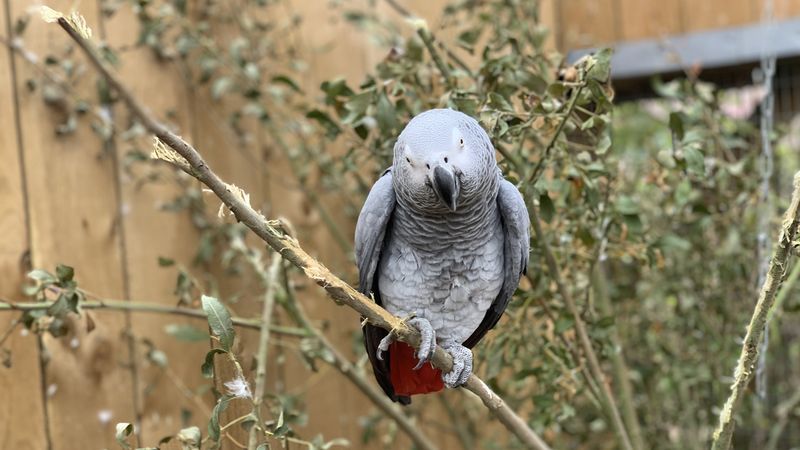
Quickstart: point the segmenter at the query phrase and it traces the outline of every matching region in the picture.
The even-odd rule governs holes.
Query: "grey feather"
[[[380,295],[375,274],[386,239],[387,230],[391,228],[391,221],[396,202],[392,181],[391,169],[385,171],[372,187],[358,218],[355,234],[355,251],[356,261],[359,271],[359,291],[368,296],[372,296],[377,304],[382,306]],[[394,401],[409,405],[410,398],[396,395],[390,380],[388,350],[384,359],[378,359],[378,348],[381,342],[389,333],[385,330],[367,323],[362,328],[366,348],[376,379],[386,395]]]
[[[373,282],[373,277],[379,261],[380,252],[384,242],[385,234],[395,206],[395,195],[393,187],[393,179],[391,169],[384,172],[383,176],[376,182],[370,192],[360,213],[355,230],[355,256],[360,275],[359,284],[359,290],[364,294],[369,295]]]
[[[490,307],[481,323],[472,335],[464,342],[464,346],[471,348],[499,321],[519,283],[521,277],[527,270],[530,248],[530,223],[527,209],[522,196],[515,186],[506,180],[502,180],[498,191],[497,204],[503,225],[504,237],[504,259],[503,284],[497,298]]]

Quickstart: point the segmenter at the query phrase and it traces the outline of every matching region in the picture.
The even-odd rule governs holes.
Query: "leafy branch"
[[[395,332],[398,339],[417,348],[420,342],[419,332],[385,310],[332,273],[320,263],[305,252],[295,239],[288,236],[277,228],[277,222],[271,222],[251,207],[243,191],[222,181],[212,170],[193,146],[169,130],[149,113],[99,58],[92,43],[78,32],[66,18],[58,17],[57,22],[86,54],[92,64],[103,76],[145,128],[184,159],[188,165],[188,173],[207,186],[230,210],[237,220],[243,223],[287,260],[303,271],[305,275],[322,287],[335,302],[349,306],[375,325]],[[550,447],[496,394],[479,378],[473,374],[463,387],[476,394],[488,409],[495,413],[499,420],[529,448],[542,450]],[[433,365],[446,373],[452,369],[452,358],[441,347],[437,347],[432,358]]]

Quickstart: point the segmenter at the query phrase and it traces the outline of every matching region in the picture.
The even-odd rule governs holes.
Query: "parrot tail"
[[[399,341],[396,341],[391,344],[389,349],[390,361],[390,375],[392,385],[396,394],[400,396],[408,396],[416,394],[425,394],[439,391],[444,388],[441,371],[433,367],[430,362],[426,362],[419,370],[413,370],[419,361],[415,356],[413,347]]]

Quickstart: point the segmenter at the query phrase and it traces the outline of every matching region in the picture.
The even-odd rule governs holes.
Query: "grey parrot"
[[[473,118],[451,109],[433,109],[415,116],[400,134],[394,146],[393,164],[373,185],[359,215],[355,233],[355,253],[359,274],[359,290],[396,316],[410,318],[407,323],[420,331],[422,342],[417,352],[383,329],[367,324],[363,328],[366,348],[376,379],[388,397],[403,404],[410,404],[410,395],[427,393],[464,384],[472,372],[473,360],[471,349],[498,322],[526,270],[529,256],[529,218],[522,195],[513,184],[505,180],[496,162],[495,151],[487,134]],[[437,343],[454,358],[452,372],[443,374],[428,363]]]

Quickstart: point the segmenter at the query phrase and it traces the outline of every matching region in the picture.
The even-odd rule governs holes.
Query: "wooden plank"
[[[25,153],[26,188],[29,195],[31,254],[33,266],[52,270],[58,262],[74,266],[81,286],[103,297],[119,297],[123,295],[119,232],[117,221],[118,206],[114,196],[115,170],[112,157],[104,153],[100,139],[90,130],[88,118],[81,120],[76,132],[56,137],[53,129],[64,116],[43,102],[40,88],[32,92],[25,85],[27,79],[40,79],[36,71],[17,57],[17,89],[20,93],[21,129]],[[97,328],[87,334],[86,315],[71,321],[68,335],[57,339],[47,336],[43,340],[47,359],[44,382],[52,449],[115,447],[114,422],[133,420],[132,392],[124,316],[116,312],[92,313]],[[38,17],[33,17],[25,34],[24,46],[42,61],[48,53],[61,57],[70,40],[59,27],[42,22]],[[81,77],[76,90],[78,96],[96,101],[95,75],[90,71]],[[90,26],[96,28],[98,5],[94,2],[83,2],[81,10]],[[25,0],[11,1],[13,17],[24,14],[31,4]],[[49,3],[54,9],[68,11],[73,2],[63,0]],[[79,65],[85,61],[75,53],[70,57]]]
[[[559,32],[559,41],[562,51],[612,43],[621,38],[621,30],[615,20],[616,0],[598,0],[594,1],[576,0],[562,0],[558,2]]]
[[[689,0],[682,0],[683,19],[685,26],[685,32],[687,32],[742,25],[760,21],[760,9],[753,11],[751,0],[725,0],[724,2],[712,1],[701,2]]]
[[[15,116],[15,91],[11,53],[7,46],[1,46],[0,54],[0,98],[4,99],[0,104],[0,159],[3,163],[0,167],[0,298],[13,301],[21,300],[21,287],[27,268],[28,234],[26,226],[26,206],[24,197],[17,122]],[[0,403],[0,448],[33,450],[47,448],[46,420],[41,391],[42,382],[37,338],[33,335],[21,332],[23,327],[19,326],[11,332],[4,345],[0,345],[0,353],[4,348],[11,351],[12,366],[7,368],[0,365],[0,390],[3,394],[3,399]],[[0,338],[19,316],[15,313],[0,313]],[[0,7],[0,24],[6,31],[5,36],[11,36],[12,32],[5,5]]]
[[[618,0],[620,4],[619,10],[621,14],[622,34],[620,38],[624,40],[633,40],[651,37],[658,38],[683,32],[683,23],[681,9],[681,0],[664,0],[657,2],[630,0]]]
[[[164,164],[125,164],[127,154],[135,148],[149,152],[153,143],[151,136],[144,136],[133,141],[125,141],[117,137],[115,148],[119,162],[125,246],[126,250],[130,299],[173,305],[177,302],[173,294],[178,269],[159,267],[158,257],[172,258],[177,266],[190,267],[198,246],[198,234],[187,213],[162,211],[160,207],[183,193],[172,180],[173,171]],[[209,392],[194,399],[190,392],[199,392],[210,382],[201,376],[199,368],[209,344],[179,342],[164,331],[169,324],[191,324],[203,330],[207,326],[202,320],[156,315],[134,314],[131,319],[134,337],[148,339],[168,357],[169,367],[165,369],[151,363],[145,357],[146,347],[139,345],[137,350],[139,401],[141,408],[141,433],[143,445],[155,445],[162,437],[174,434],[185,425],[194,424],[204,429],[213,400]],[[166,120],[182,135],[191,140],[189,88],[182,82],[182,77],[174,63],[158,60],[150,48],[136,46],[140,24],[130,6],[126,4],[112,16],[104,19],[107,41],[113,49],[125,48],[119,71],[122,81],[159,119]],[[121,106],[115,109],[116,122],[121,125],[130,123],[128,110]],[[162,182],[142,182],[147,176],[157,174]],[[189,423],[183,423],[184,412],[190,414]]]

